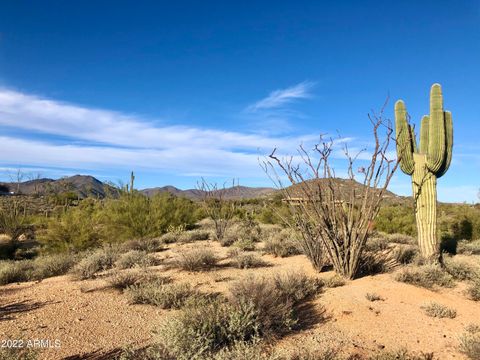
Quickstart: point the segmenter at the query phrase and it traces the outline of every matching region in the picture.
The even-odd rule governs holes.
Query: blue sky
[[[442,83],[446,108],[453,112],[455,139],[453,160],[450,170],[438,183],[439,199],[445,201],[476,201],[480,182],[480,102],[478,93],[480,81],[480,1],[241,1],[39,1],[5,0],[0,15],[0,155],[1,179],[7,179],[14,168],[53,177],[80,173],[93,175],[102,180],[127,180],[130,170],[136,171],[138,187],[173,185],[182,188],[194,187],[201,175],[215,182],[235,177],[244,185],[267,186],[272,184],[258,165],[258,158],[277,146],[284,154],[293,153],[300,142],[309,143],[321,133],[342,133],[354,148],[372,140],[367,112],[380,108],[388,95],[387,117],[392,117],[394,101],[403,98],[415,124],[428,110],[428,94],[431,83]],[[391,185],[391,191],[405,195],[410,194],[410,178],[399,171]]]

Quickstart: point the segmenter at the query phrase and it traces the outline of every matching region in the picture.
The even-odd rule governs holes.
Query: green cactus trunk
[[[422,118],[420,133],[420,142],[418,146],[413,128],[408,124],[405,104],[400,100],[395,103],[395,114],[397,145],[397,153],[400,163],[400,167],[405,174],[412,176],[412,183],[418,234],[418,241],[422,257],[429,263],[442,263],[440,243],[437,237],[436,212],[437,193],[436,188],[437,179],[444,175],[449,168],[452,156],[453,140],[453,129],[451,113],[443,110],[443,98],[440,85],[435,83],[431,88],[430,99],[430,115]]]
[[[424,259],[429,263],[437,263],[441,262],[441,255],[440,244],[437,237],[436,210],[437,193],[436,188],[437,177],[428,169],[426,162],[426,155],[422,154],[413,154],[415,165],[412,177],[412,185],[415,202],[415,212],[420,251]]]

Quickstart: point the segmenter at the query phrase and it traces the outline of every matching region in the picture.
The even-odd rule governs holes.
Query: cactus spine
[[[449,168],[452,156],[453,138],[453,126],[451,112],[443,110],[443,98],[440,84],[435,84],[431,87],[430,98],[430,115],[422,118],[420,133],[420,142],[418,146],[412,126],[408,124],[405,104],[401,99],[395,103],[395,115],[397,146],[397,155],[400,161],[400,168],[406,174],[412,176],[412,184],[419,245],[422,256],[428,263],[441,263],[441,247],[437,235],[436,220],[437,222],[436,209],[437,196],[436,185],[437,179],[444,175]]]

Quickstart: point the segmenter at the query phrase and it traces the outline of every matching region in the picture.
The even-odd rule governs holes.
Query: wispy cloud
[[[258,165],[257,157],[269,153],[273,148],[277,147],[288,153],[293,153],[298,143],[315,141],[316,136],[307,135],[293,136],[277,136],[270,134],[231,131],[179,125],[171,126],[164,126],[161,121],[149,121],[140,116],[107,110],[79,106],[6,89],[0,89],[0,124],[5,130],[13,129],[15,135],[4,134],[0,139],[2,146],[2,165],[14,167],[21,166],[91,170],[101,170],[133,168],[179,175],[200,174],[223,176],[261,176],[261,170]]]
[[[280,89],[273,91],[266,97],[247,107],[247,111],[251,112],[255,112],[259,110],[266,109],[271,109],[278,108],[291,103],[296,100],[309,98],[312,96],[311,91],[315,83],[307,81],[305,81],[294,86],[284,89]]]

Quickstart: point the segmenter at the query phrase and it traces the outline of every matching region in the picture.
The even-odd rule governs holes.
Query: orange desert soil
[[[322,313],[324,318],[303,330],[283,338],[274,345],[280,348],[294,347],[313,341],[324,342],[325,346],[338,347],[350,353],[371,354],[376,352],[397,350],[403,347],[416,352],[433,352],[438,359],[466,359],[457,350],[459,336],[467,325],[474,323],[480,324],[480,303],[468,300],[464,294],[465,284],[458,284],[455,288],[433,291],[397,282],[393,278],[392,273],[365,277],[349,282],[343,287],[325,289],[313,302],[317,312]],[[60,340],[60,347],[40,350],[40,359],[63,359],[68,357],[82,359],[96,359],[107,353],[126,346],[138,348],[154,343],[156,336],[153,331],[172,312],[148,305],[129,305],[126,295],[107,287],[106,274],[93,280],[75,281],[69,276],[59,276],[41,281],[6,285],[0,287],[0,340],[19,339],[28,340],[39,339]],[[262,275],[287,271],[299,271],[322,278],[330,277],[333,273],[316,273],[306,258],[302,255],[286,258],[277,258],[267,255],[261,257],[273,266],[250,270],[241,270],[228,266],[227,249],[220,247],[218,243],[208,241],[180,246],[207,246],[212,248],[224,259],[216,270],[206,272],[192,273],[174,269],[167,269],[162,264],[151,269],[157,273],[171,277],[177,282],[188,282],[206,292],[227,292],[230,283],[248,274]],[[430,318],[420,308],[431,300],[453,308],[458,312],[455,319]],[[170,249],[155,255],[167,263],[180,245],[170,245]],[[384,301],[369,302],[366,298],[366,293],[377,293]]]

